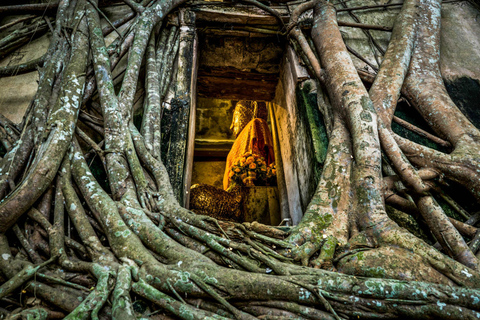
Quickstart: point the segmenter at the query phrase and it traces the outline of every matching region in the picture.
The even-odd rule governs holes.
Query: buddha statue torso
[[[272,137],[266,121],[259,118],[255,118],[246,125],[237,137],[227,157],[226,166],[223,183],[224,189],[227,190],[232,182],[231,175],[231,171],[234,164],[239,158],[246,154],[252,154],[264,159],[267,166],[274,162],[274,155]]]

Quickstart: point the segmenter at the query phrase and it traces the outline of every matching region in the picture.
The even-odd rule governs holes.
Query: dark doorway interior
[[[263,104],[274,99],[284,50],[284,40],[277,37],[255,35],[254,37],[224,36],[205,34],[200,34],[199,40],[199,66],[197,78],[197,98],[194,161],[192,179],[192,184],[199,183],[205,183],[222,188],[222,181],[225,168],[225,160],[233,144],[235,137],[230,127],[235,106],[239,100],[253,100]]]

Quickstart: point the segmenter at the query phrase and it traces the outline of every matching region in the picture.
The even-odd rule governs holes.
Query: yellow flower
[[[253,163],[254,159],[253,157],[248,157],[246,163],[249,164]]]
[[[255,163],[251,163],[249,166],[250,169],[255,169],[256,168],[256,164]]]
[[[233,178],[234,172],[233,171],[230,171],[228,175],[230,179],[232,176]]]
[[[239,172],[241,171],[240,168],[235,168],[234,171],[238,173]]]

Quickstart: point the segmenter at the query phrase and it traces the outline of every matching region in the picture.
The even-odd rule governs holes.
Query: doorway
[[[192,169],[190,173],[185,175],[185,185],[189,188],[194,183],[203,183],[221,188],[225,170],[226,158],[235,140],[230,127],[236,103],[242,99],[264,104],[268,112],[268,124],[273,137],[277,170],[279,207],[278,212],[279,220],[288,219],[294,224],[299,222],[315,190],[320,164],[316,162],[310,128],[311,120],[305,111],[304,101],[297,98],[297,91],[302,88],[304,82],[311,81],[305,69],[299,64],[299,60],[284,38],[274,35],[239,32],[233,27],[224,24],[220,30],[211,27],[211,22],[202,15],[197,15],[198,47],[198,67],[196,79],[196,101],[194,123],[189,123],[196,135],[188,137],[194,150],[191,154]],[[316,97],[316,90],[312,89],[304,94]],[[308,107],[317,107],[315,102]]]

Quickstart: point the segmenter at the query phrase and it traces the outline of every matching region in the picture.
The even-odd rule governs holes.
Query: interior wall
[[[198,97],[196,110],[197,114],[196,123],[196,139],[199,139],[211,141],[218,141],[229,140],[233,142],[235,139],[233,132],[230,128],[236,101],[225,99],[218,99]]]
[[[278,81],[279,68],[283,53],[282,44],[278,37],[236,37],[224,35],[216,36],[203,35],[199,38],[201,43],[200,52],[200,66],[197,81],[199,96],[238,100],[264,100],[268,101],[273,99],[276,85]]]
[[[294,225],[299,223],[314,192],[316,187],[314,176],[314,152],[312,145],[305,112],[302,112],[297,104],[296,95],[296,87],[299,80],[299,74],[291,71],[298,69],[298,65],[290,55],[285,55],[281,70],[280,80],[276,90],[275,97],[271,106],[273,110],[275,125],[275,130],[278,137],[278,146],[282,158],[276,159],[277,163],[281,160],[283,169],[283,173],[286,195],[289,203],[281,203],[282,216],[284,216],[286,210],[285,206],[288,205],[288,211]]]
[[[217,160],[215,161],[194,161],[193,166],[193,172],[192,176],[191,185],[198,184],[206,184],[214,186],[218,188],[223,189],[223,178],[225,170],[226,165],[226,161]]]
[[[223,179],[226,163],[226,157],[235,139],[234,135],[230,127],[232,120],[233,111],[235,106],[235,101],[224,99],[220,99],[197,97],[195,129],[195,145],[193,169],[191,184],[197,184],[201,183],[215,186],[223,189]]]

